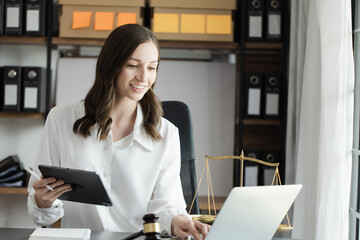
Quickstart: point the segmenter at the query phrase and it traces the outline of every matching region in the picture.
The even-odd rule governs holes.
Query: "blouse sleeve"
[[[60,164],[59,145],[58,141],[59,133],[54,120],[54,112],[52,109],[48,115],[45,125],[42,138],[34,171],[40,176],[41,174],[37,168],[38,164],[52,165],[59,166]],[[63,205],[61,201],[57,199],[50,208],[39,208],[36,203],[35,196],[35,191],[32,186],[36,179],[31,177],[29,181],[28,188],[29,193],[27,202],[28,210],[29,214],[33,221],[37,225],[44,226],[48,226],[54,223],[64,215]]]
[[[172,218],[180,214],[183,214],[189,216],[186,211],[186,205],[183,194],[180,177],[180,168],[181,164],[180,153],[180,145],[178,129],[174,127],[167,137],[164,140],[166,141],[164,149],[165,153],[165,160],[163,165],[161,168],[153,194],[153,196],[148,205],[148,212],[158,213],[159,217],[159,222],[163,231],[164,231],[171,235],[171,224]]]

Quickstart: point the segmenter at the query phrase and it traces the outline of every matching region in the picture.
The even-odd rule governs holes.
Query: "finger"
[[[186,234],[184,235],[179,235],[181,236],[185,236],[185,240],[188,236],[192,236],[191,235],[197,240],[202,240],[202,239],[198,230],[195,225],[194,221],[190,220],[187,220],[181,228],[181,230]]]
[[[48,178],[47,178],[35,181],[33,184],[33,187],[34,189],[39,188],[45,187],[48,184],[50,184],[56,181],[56,179],[52,177]]]
[[[57,187],[65,184],[64,180],[61,179],[54,182],[55,183],[49,184],[54,190],[56,187]]]
[[[198,233],[198,229],[195,227],[195,223],[193,221],[192,224],[189,224],[188,232],[197,240],[202,240],[202,239],[199,232]]]
[[[70,188],[64,188],[59,191],[56,192],[50,196],[49,195],[49,200],[53,202],[54,201],[58,198],[63,194],[72,190],[71,186]]]
[[[179,227],[175,227],[173,234],[178,237],[180,238],[184,237],[184,238],[188,236],[189,235],[191,235],[186,231],[187,229],[188,228],[181,226],[177,226]]]
[[[48,178],[44,179],[34,182],[33,187],[35,191],[36,194],[43,195],[47,193],[48,192],[52,192],[51,190],[47,188],[47,185],[51,186],[49,187],[54,186],[51,188],[55,188],[53,187],[58,185],[58,184],[55,178]],[[53,183],[52,182],[55,180],[55,182]],[[51,183],[53,184],[49,184],[50,183]]]
[[[200,233],[202,234],[203,238],[205,238],[208,232],[208,229],[207,224],[204,224],[198,221],[196,221],[194,222],[195,226]]]
[[[189,233],[184,233],[184,235],[183,239],[188,240],[192,240],[192,236],[191,238],[192,235]]]
[[[190,227],[186,226],[183,226],[176,228],[174,231],[175,234],[173,234],[179,238],[183,239],[187,239],[189,235],[190,237],[191,233],[189,233],[188,228]]]
[[[49,189],[44,186],[37,185],[36,187],[36,185],[34,186],[33,187],[35,191],[35,194],[38,195],[43,195],[47,193],[49,191],[51,191]]]
[[[41,185],[43,186],[51,184],[57,181],[56,178],[52,177],[48,177],[50,178],[44,178],[40,180]]]
[[[54,191],[49,192],[50,196],[58,195],[58,194],[63,192],[65,190],[72,190],[72,188],[71,184],[62,184],[64,185],[60,185],[55,188],[54,187]]]
[[[41,208],[47,208],[51,207],[52,204],[54,200],[53,201],[51,197],[53,191],[51,191],[45,187],[42,187],[35,190],[35,197],[37,205]]]
[[[193,231],[191,235],[197,240],[202,240],[202,238],[200,234],[196,229],[194,232]]]
[[[180,238],[187,240],[188,238],[191,234],[190,234],[186,232],[182,231],[175,236],[178,236]]]
[[[54,201],[60,196],[66,192],[71,191],[72,189],[70,184],[64,184],[66,185],[61,185],[52,191],[49,190],[45,187],[41,187],[43,188],[36,189],[35,196],[36,201],[38,206],[41,208],[47,208],[51,207]]]

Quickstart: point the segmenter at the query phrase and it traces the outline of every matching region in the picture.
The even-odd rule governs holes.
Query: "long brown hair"
[[[139,45],[145,42],[151,41],[155,44],[159,51],[159,46],[157,38],[152,31],[145,27],[135,24],[127,24],[114,29],[107,38],[104,44],[97,61],[95,81],[92,87],[89,91],[84,101],[85,109],[85,116],[75,121],[73,128],[74,133],[86,137],[90,136],[90,128],[97,123],[99,126],[97,137],[101,140],[105,139],[110,130],[112,121],[110,114],[115,101],[115,96],[117,91],[116,84],[116,79],[122,68]],[[144,116],[143,125],[148,135],[155,140],[160,140],[161,138],[157,128],[163,113],[161,102],[153,91],[154,83],[140,101],[140,105]],[[158,58],[158,63],[161,61]]]

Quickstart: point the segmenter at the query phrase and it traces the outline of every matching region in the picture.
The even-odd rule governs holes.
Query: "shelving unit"
[[[238,70],[236,100],[235,138],[234,151],[235,155],[240,155],[242,150],[247,149],[254,149],[270,151],[279,151],[279,170],[281,176],[285,176],[285,155],[286,135],[287,91],[288,52],[289,32],[290,4],[283,1],[283,21],[283,42],[248,42],[246,39],[246,1],[239,1],[239,9],[241,9],[241,31],[239,45]],[[244,114],[245,104],[244,94],[245,92],[245,72],[281,73],[283,77],[281,85],[280,97],[281,101],[279,108],[280,114],[280,119],[257,119],[245,118]],[[234,173],[233,186],[240,186],[240,162],[234,159]],[[260,180],[259,184],[262,184]]]
[[[47,113],[50,108],[51,79],[51,54],[52,46],[51,42],[52,22],[52,6],[53,2],[49,0],[48,7],[48,16],[46,20],[47,24],[47,29],[48,35],[43,37],[33,36],[0,36],[0,44],[21,45],[34,45],[43,45],[46,49],[46,56],[43,58],[46,59],[46,81],[48,82],[46,92],[47,105],[45,113],[21,112],[4,112],[0,111],[0,118],[13,118],[34,119],[38,119],[45,120]],[[28,194],[26,187],[0,187],[0,194],[9,195],[24,195],[24,196]]]

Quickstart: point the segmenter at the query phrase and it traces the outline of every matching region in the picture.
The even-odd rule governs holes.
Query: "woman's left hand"
[[[190,236],[193,236],[196,240],[200,240],[205,239],[206,236],[211,227],[210,225],[202,223],[198,221],[194,221],[188,218],[187,216],[183,215],[178,215],[173,218],[172,221],[171,225],[172,235],[177,237],[186,239]]]

